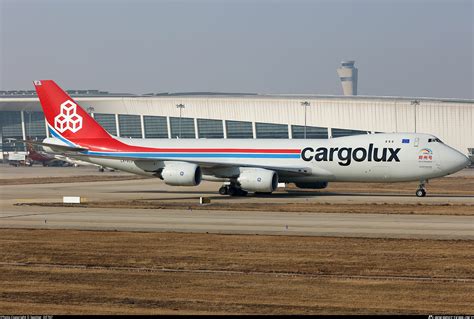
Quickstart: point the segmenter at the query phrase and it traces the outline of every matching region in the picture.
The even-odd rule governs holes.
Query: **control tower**
[[[357,95],[357,87],[358,73],[358,69],[354,67],[355,61],[351,60],[341,62],[341,67],[336,70],[340,78],[343,90],[344,95]]]

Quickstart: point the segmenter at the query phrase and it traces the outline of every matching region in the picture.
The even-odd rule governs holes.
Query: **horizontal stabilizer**
[[[65,145],[60,145],[35,141],[27,140],[17,140],[20,142],[27,144],[31,144],[49,147],[54,150],[56,151],[63,152],[81,152],[89,150],[87,148],[73,147]]]

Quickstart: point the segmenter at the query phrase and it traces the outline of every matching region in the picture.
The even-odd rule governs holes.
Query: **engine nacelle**
[[[202,175],[201,168],[197,165],[192,163],[178,162],[167,162],[165,166],[161,173],[161,177],[166,184],[174,186],[194,186],[199,185],[202,179]]]
[[[304,189],[323,189],[327,187],[328,186],[328,182],[298,182],[300,183],[295,183],[296,187]]]
[[[277,189],[278,183],[278,174],[274,171],[269,170],[265,169],[255,168],[245,168],[240,174],[237,180],[239,183],[242,189],[249,191],[256,192],[272,192]]]

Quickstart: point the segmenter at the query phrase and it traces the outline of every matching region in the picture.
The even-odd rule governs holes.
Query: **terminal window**
[[[288,137],[288,126],[283,124],[261,123],[256,123],[256,132],[257,138],[261,138],[276,139],[280,138],[281,139],[287,139]]]
[[[144,120],[145,138],[168,138],[168,128],[167,121],[166,117],[158,116],[144,116]]]
[[[311,139],[327,139],[328,137],[328,130],[327,128],[317,127],[307,126],[306,129],[306,138]],[[304,137],[304,126],[294,125],[291,126],[292,132],[292,138],[295,139],[303,139]]]
[[[246,139],[252,139],[253,137],[252,122],[226,120],[225,123],[226,127],[227,137],[231,139],[234,138],[239,139],[237,138]]]
[[[367,131],[356,130],[344,129],[333,128],[332,131],[332,136],[333,138],[338,137],[350,136],[354,135],[367,134]]]
[[[94,118],[106,131],[112,135],[117,136],[115,114],[94,113]]]
[[[198,129],[199,138],[223,138],[224,136],[223,129],[223,125],[221,120],[201,119],[197,119]]]
[[[120,135],[121,137],[138,138],[142,138],[141,124],[140,117],[139,115],[130,115],[120,114],[118,115],[119,123],[119,127]]]
[[[194,119],[192,118],[182,118],[170,117],[171,133],[171,138],[175,138],[179,137],[180,133],[180,122],[181,124],[181,134],[180,138],[195,138],[195,132]]]

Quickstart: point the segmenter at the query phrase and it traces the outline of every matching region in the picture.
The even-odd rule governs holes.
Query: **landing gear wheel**
[[[416,191],[416,196],[419,197],[425,197],[426,195],[426,191],[423,189],[421,188]]]
[[[219,194],[222,195],[228,195],[228,188],[227,186],[223,186],[219,188]]]
[[[426,180],[421,180],[419,186],[419,187],[416,192],[416,196],[419,197],[424,197],[426,196],[425,183],[429,182]]]

